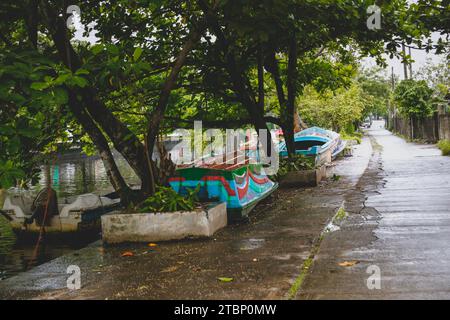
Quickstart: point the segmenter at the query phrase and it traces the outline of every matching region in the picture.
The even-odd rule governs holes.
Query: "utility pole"
[[[395,104],[391,106],[391,99],[388,99],[388,112],[387,127],[389,130],[393,130],[395,131],[397,130],[396,125],[396,111]],[[394,68],[392,65],[391,70],[391,83],[392,93],[395,89],[395,81],[394,72]]]
[[[408,78],[408,64],[406,60],[406,52],[404,43],[402,43],[403,62],[404,72],[404,76],[406,81]],[[414,125],[413,116],[410,116],[410,139],[414,139]],[[410,67],[410,72],[412,69],[410,65]]]
[[[410,62],[409,65],[409,74],[411,80],[413,78],[412,67],[412,62]],[[408,47],[410,59],[412,59],[411,48],[410,46],[409,49]]]
[[[408,78],[408,69],[406,59],[405,61],[406,56],[406,52],[404,43],[402,43],[403,62],[401,63],[403,63],[404,71],[404,79],[407,80]]]
[[[392,91],[394,91],[395,87],[395,83],[394,72],[394,68],[392,65],[391,70],[391,81]]]

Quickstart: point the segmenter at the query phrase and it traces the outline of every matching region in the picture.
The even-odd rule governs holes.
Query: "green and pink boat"
[[[182,166],[178,167],[174,176],[169,179],[170,186],[177,192],[182,195],[187,193],[188,189],[194,189],[200,184],[200,188],[199,197],[201,201],[214,201],[227,202],[228,222],[235,222],[246,219],[249,213],[256,205],[256,204],[269,195],[278,187],[277,183],[270,180],[264,171],[263,165],[251,163],[247,160],[239,164],[208,164],[203,162],[186,166]]]

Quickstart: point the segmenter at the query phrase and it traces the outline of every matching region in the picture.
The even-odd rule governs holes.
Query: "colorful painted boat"
[[[297,134],[297,136],[317,136],[326,137],[330,139],[331,140],[330,147],[331,151],[331,155],[333,159],[337,157],[345,148],[346,144],[346,141],[341,139],[340,135],[336,132],[330,130],[326,130],[318,127],[313,127],[302,131]]]
[[[277,183],[270,180],[265,173],[262,164],[253,164],[248,162],[241,164],[219,164],[213,165],[204,164],[193,167],[180,167],[176,170],[176,174],[169,179],[170,186],[177,192],[183,195],[187,193],[188,188],[195,188],[200,184],[200,188],[199,197],[201,201],[219,201],[227,203],[228,222],[234,222],[245,219],[256,204],[269,195],[278,187]]]
[[[335,158],[338,154],[344,150],[346,142],[340,139],[340,135],[333,131],[324,129],[317,127],[311,127],[295,134],[294,137],[296,150],[296,154],[299,154],[307,156],[316,156],[316,164],[321,164],[324,162],[328,162]],[[280,156],[285,157],[288,155],[285,142],[280,144],[279,149]]]

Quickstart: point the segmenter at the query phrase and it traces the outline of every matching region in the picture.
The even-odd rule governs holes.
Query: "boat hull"
[[[54,215],[47,224],[43,227],[34,222],[30,224],[24,224],[25,220],[31,216],[30,212],[27,214],[23,207],[13,203],[9,197],[7,197],[3,210],[8,217],[9,222],[13,230],[18,236],[35,235],[39,234],[41,230],[47,235],[89,233],[97,233],[101,231],[101,226],[100,219],[102,215],[121,208],[120,199],[115,200],[104,197],[100,197],[92,194],[79,195],[74,202],[68,205],[64,205],[59,215]]]
[[[187,194],[188,189],[193,189],[200,185],[199,197],[201,201],[219,201],[227,203],[228,221],[235,222],[246,218],[248,214],[256,205],[256,204],[269,195],[278,187],[277,183],[270,180],[264,172],[262,165],[256,164],[247,164],[232,170],[221,170],[197,167],[178,169],[175,176],[169,179],[170,186],[177,192],[182,195]]]
[[[316,127],[311,127],[295,134],[294,138],[296,146],[296,154],[300,155],[316,157],[316,165],[320,165],[328,163],[344,150],[345,146],[345,141],[342,141],[339,134],[335,132]],[[287,148],[285,143],[281,143],[279,150],[280,157],[287,157],[288,155]]]

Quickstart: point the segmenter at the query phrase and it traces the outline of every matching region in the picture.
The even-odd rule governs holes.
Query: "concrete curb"
[[[296,298],[301,290],[302,285],[306,277],[310,272],[314,263],[315,256],[316,256],[320,249],[320,246],[324,237],[330,232],[332,232],[340,230],[339,226],[347,215],[345,209],[345,201],[342,201],[341,205],[336,211],[336,212],[323,229],[319,235],[314,241],[309,255],[307,259],[303,263],[300,269],[300,274],[296,278],[289,291],[287,297],[288,300],[292,300]]]

